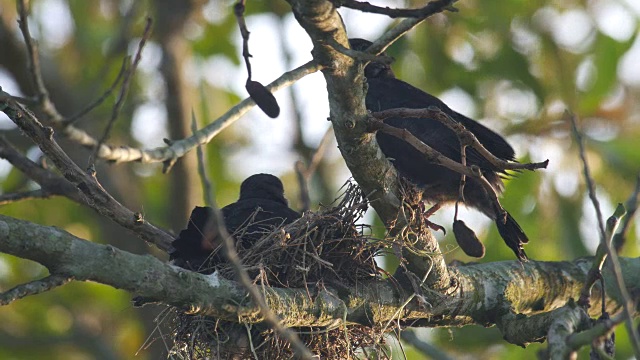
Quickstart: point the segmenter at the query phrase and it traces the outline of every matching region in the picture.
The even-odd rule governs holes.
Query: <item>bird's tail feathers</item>
[[[528,243],[528,238],[520,226],[512,216],[508,212],[504,221],[500,218],[496,220],[496,225],[501,236],[509,248],[511,248],[520,261],[527,261],[528,258],[522,245]]]

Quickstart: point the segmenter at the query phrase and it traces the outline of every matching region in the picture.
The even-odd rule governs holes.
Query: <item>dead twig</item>
[[[498,158],[485,148],[478,140],[473,133],[468,130],[460,123],[456,121],[437,107],[431,106],[425,109],[414,109],[404,108],[392,109],[373,113],[372,116],[382,121],[387,119],[396,117],[405,118],[427,118],[437,120],[455,132],[459,139],[462,146],[468,146],[476,150],[496,168],[502,170],[534,170],[548,167],[548,160],[543,162],[535,163],[527,163],[509,162]]]
[[[77,188],[64,178],[50,170],[44,168],[38,164],[32,161],[14,148],[12,144],[4,137],[0,135],[0,157],[5,159],[26,176],[40,185],[42,189],[32,192],[22,193],[25,197],[30,195],[43,198],[54,195],[59,195],[64,196],[75,202],[85,205],[85,202]],[[19,199],[14,199],[14,201],[26,199],[26,197]]]
[[[205,204],[210,207],[214,207],[215,201],[214,203],[213,195],[214,195],[211,182],[207,174],[205,156],[201,146],[198,146],[196,150],[197,151],[198,171],[201,181],[203,189],[203,195],[205,200]],[[192,118],[191,127],[194,134],[197,130],[197,122],[194,111],[192,109]]]
[[[90,112],[105,101],[111,94],[115,89],[120,82],[124,75],[127,71],[128,59],[129,58],[125,57],[122,62],[120,70],[116,78],[113,82],[111,86],[98,98],[93,102],[80,111],[76,114],[68,118],[64,119],[63,124],[67,125],[71,125],[75,123],[85,115]]]
[[[631,343],[635,353],[636,357],[640,358],[640,340],[633,323],[633,311],[634,305],[624,282],[618,257],[611,247],[606,237],[606,232],[600,207],[599,202],[596,196],[594,184],[586,157],[586,152],[583,137],[577,126],[577,120],[575,115],[567,111],[564,117],[570,121],[573,133],[579,148],[579,153],[583,166],[583,171],[590,199],[596,211],[601,242],[604,247],[609,258],[612,272],[614,274],[615,284],[622,298],[623,311],[626,318],[625,323]]]
[[[35,41],[31,36],[28,25],[27,6],[25,0],[19,0],[17,3],[19,18],[18,23],[25,41],[28,57],[27,67],[36,93],[37,102],[45,114],[56,121],[60,121],[62,117],[57,110],[50,98],[49,93],[44,83],[40,66],[37,43]]]
[[[27,296],[39,294],[50,290],[56,287],[61,286],[74,279],[71,277],[60,275],[50,275],[45,278],[19,285],[7,291],[0,294],[0,306],[7,305],[16,300],[23,298]]]
[[[480,185],[484,188],[492,203],[495,208],[502,216],[506,216],[506,212],[502,207],[498,199],[496,191],[493,187],[482,174],[480,170],[477,166],[467,167],[443,155],[439,152],[423,142],[406,129],[399,128],[391,126],[376,118],[370,118],[368,126],[370,131],[380,131],[396,137],[410,144],[417,150],[422,153],[426,160],[431,163],[442,166],[463,175],[476,179]]]
[[[62,173],[65,178],[82,193],[83,202],[104,216],[137,234],[141,239],[154,244],[164,251],[170,250],[173,239],[169,234],[142,219],[140,213],[135,213],[125,207],[112,197],[99,183],[91,170],[87,173],[71,160],[67,154],[63,151],[54,139],[54,132],[52,128],[43,126],[29,110],[11,98],[11,96],[0,89],[0,109],[29,137],[56,166]]]
[[[625,243],[626,239],[626,235],[631,224],[635,218],[635,214],[638,208],[638,204],[640,200],[640,174],[636,179],[636,183],[634,191],[627,200],[624,205],[627,212],[626,216],[623,220],[622,224],[619,228],[618,232],[614,235],[612,243],[616,253],[619,253]]]
[[[444,0],[432,1],[422,8],[409,9],[403,8],[392,8],[373,5],[366,1],[348,0],[335,0],[333,1],[337,8],[341,6],[364,12],[385,15],[392,18],[424,18],[443,11],[457,12],[458,10],[451,5],[458,0]]]
[[[153,23],[152,18],[147,17],[144,31],[139,43],[135,56],[131,65],[125,72],[118,97],[112,109],[111,116],[104,131],[88,161],[89,165],[93,164],[101,146],[107,139],[119,114],[121,109],[124,104],[132,78],[142,57],[142,51],[147,41],[151,35],[151,31]]]

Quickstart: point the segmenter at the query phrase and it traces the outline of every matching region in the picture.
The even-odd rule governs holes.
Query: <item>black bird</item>
[[[299,213],[289,208],[284,193],[283,183],[276,177],[269,174],[256,174],[245,179],[241,185],[239,198],[237,202],[225,206],[221,210],[227,231],[245,248],[249,247],[267,233],[278,227],[291,223],[300,217]],[[226,260],[219,251],[223,245],[217,229],[207,229],[214,211],[208,207],[195,207],[191,214],[186,229],[182,230],[172,244],[175,250],[170,257],[177,265],[199,271],[212,271],[212,266]]]
[[[435,106],[473,133],[484,147],[498,158],[507,161],[513,161],[515,157],[514,150],[500,135],[471,119],[451,109],[439,99],[395,77],[390,66],[381,62],[373,61],[366,66],[364,71],[368,86],[368,90],[365,101],[367,109],[374,112],[398,108],[407,108],[422,109]],[[376,139],[382,151],[391,162],[400,174],[423,189],[423,199],[428,202],[438,204],[453,202],[458,200],[461,175],[444,167],[428,162],[423,155],[412,146],[399,138],[379,131],[376,135]],[[528,238],[513,217],[507,213],[505,218],[493,204],[486,191],[478,181],[467,177],[464,193],[465,204],[479,210],[495,221],[500,235],[521,261],[528,260],[522,245],[528,242]],[[391,118],[384,121],[388,125],[406,129],[423,142],[454,161],[461,162],[461,150],[457,134],[437,120],[428,118]],[[477,165],[486,179],[499,194],[504,190],[501,175],[505,175],[502,169],[498,169],[473,148],[466,148],[467,166]],[[373,43],[362,39],[350,39],[352,49],[364,51]]]

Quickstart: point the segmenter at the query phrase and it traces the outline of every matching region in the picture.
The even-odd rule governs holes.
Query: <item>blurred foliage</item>
[[[492,1],[466,0],[455,3],[460,12],[434,16],[387,50],[398,61],[393,65],[398,77],[443,98],[453,107],[508,135],[521,160],[551,160],[549,170],[520,174],[507,181],[503,202],[532,240],[526,250],[531,258],[555,261],[589,255],[597,238],[595,223],[584,223],[592,209],[585,200],[585,188],[574,140],[561,114],[567,108],[577,114],[586,132],[589,159],[605,209],[628,199],[640,167],[640,86],[639,75],[622,66],[625,56],[635,56],[632,61],[639,64],[639,8],[629,0],[587,0],[533,2],[520,0]],[[27,298],[0,309],[0,359],[131,359],[154,329],[153,314],[131,308],[129,294],[97,284],[73,283],[50,292]],[[40,45],[50,92],[63,115],[75,114],[96,98],[114,81],[125,55],[132,55],[144,26],[144,15],[151,15],[164,1],[74,0],[32,0],[31,28]],[[229,1],[199,1],[182,37],[193,55],[187,73],[193,90],[188,96],[201,126],[210,122],[247,95],[242,90],[245,73],[241,62],[238,32]],[[61,198],[14,203],[0,208],[3,214],[43,224],[58,226],[84,238],[141,253],[150,252],[134,237],[77,204]],[[117,198],[158,225],[166,227],[168,218],[187,214],[174,214],[166,194],[176,190],[157,165],[128,164],[101,166],[98,173],[101,181]],[[165,130],[167,120],[135,114],[146,107],[162,108],[167,100],[157,39],[152,38],[110,141],[116,144],[151,146],[132,133],[133,127]],[[244,125],[226,129],[205,148],[218,203],[224,205],[236,199],[240,180],[251,168],[273,160],[260,155],[262,149],[251,150],[252,161],[243,161],[242,167],[230,161],[255,141],[259,115],[251,113]],[[524,349],[505,343],[497,330],[478,327],[427,330],[427,340],[458,358],[491,359],[534,359],[540,344]],[[0,291],[47,275],[41,265],[0,254]],[[292,23],[287,3],[280,0],[247,1],[247,22],[270,13],[269,19]],[[78,121],[78,126],[97,136],[106,125],[115,96]],[[492,226],[480,232],[487,248],[486,262],[513,258]],[[0,173],[0,192],[5,193],[32,189],[36,186],[14,169]],[[323,168],[325,178],[334,179],[328,192],[333,195],[344,180],[344,166],[335,151]],[[24,71],[0,62],[0,81],[16,81],[23,94],[30,95],[30,84],[20,83]],[[284,170],[273,171],[282,177],[293,207],[299,203],[292,163]],[[14,0],[0,0],[0,17],[10,30],[17,31]],[[379,15],[348,17],[347,28],[353,30],[377,24]],[[637,221],[631,227],[623,255],[638,256]],[[631,354],[623,327],[618,328],[617,358],[629,358]],[[139,351],[138,359],[157,359],[165,349],[155,333],[157,347]],[[61,141],[79,164],[86,164],[88,152]],[[13,130],[3,131],[23,152],[33,147]],[[235,86],[210,80],[221,78],[232,66],[238,75]],[[312,200],[328,204],[334,197],[318,198],[320,181],[312,181]],[[291,113],[284,113],[276,122],[293,124]],[[447,258],[471,261],[456,249]],[[272,30],[287,40],[295,37],[281,28]],[[298,159],[293,143],[281,151]],[[422,358],[409,346],[408,359]],[[447,234],[442,247],[456,243]],[[420,6],[424,1],[410,1],[405,5]],[[29,150],[31,158],[39,157],[38,151]],[[378,233],[382,225],[375,219],[374,227]],[[316,120],[325,121],[328,111]],[[70,31],[59,41],[63,29]],[[257,33],[266,29],[249,29]]]

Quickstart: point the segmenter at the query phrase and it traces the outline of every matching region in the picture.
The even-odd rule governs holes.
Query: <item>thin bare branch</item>
[[[453,12],[459,11],[451,5],[455,1],[434,1],[430,2],[425,6],[421,8],[411,9],[385,7],[373,5],[366,1],[346,0],[332,0],[337,6],[341,6],[364,12],[385,15],[392,18],[424,18],[445,10]],[[441,5],[446,2],[445,6]]]
[[[596,281],[601,278],[601,271],[607,257],[606,243],[600,243],[596,251],[595,259],[592,268],[590,269],[578,302],[578,305],[586,308],[590,307],[589,302],[592,288]],[[622,217],[625,215],[625,207],[619,204],[614,213],[607,221],[606,238],[606,242],[610,247],[614,235]]]
[[[19,15],[19,26],[25,41],[28,57],[28,62],[27,67],[32,80],[33,85],[37,95],[37,100],[45,113],[52,118],[61,118],[50,98],[48,91],[45,86],[41,71],[37,44],[33,38],[31,37],[28,25],[27,6],[25,0],[16,1]]]
[[[22,192],[10,193],[0,195],[0,206],[26,200],[42,199],[46,199],[51,197],[51,196],[55,195],[43,189],[39,189],[35,190]]]
[[[613,247],[618,254],[626,242],[626,235],[631,224],[635,218],[635,214],[638,208],[638,205],[640,201],[640,174],[636,179],[634,191],[627,200],[624,205],[627,212],[626,216],[623,220],[622,226],[619,227],[619,231],[614,235],[613,242]]]
[[[111,86],[98,98],[93,102],[83,109],[76,114],[68,118],[64,119],[63,124],[66,125],[71,125],[75,123],[83,117],[101,104],[109,97],[119,83],[123,76],[127,72],[128,58],[124,57],[120,70],[116,78],[113,82]]]
[[[448,9],[456,1],[450,0],[437,0],[430,2],[427,6],[434,4],[433,5],[432,11],[422,17],[416,18],[408,18],[403,20],[397,25],[387,31],[375,41],[373,43],[367,50],[368,53],[379,54],[385,50],[389,46],[412,29],[434,14],[440,13]]]
[[[497,209],[502,215],[506,216],[505,210],[502,207],[499,202],[496,191],[483,175],[478,167],[467,167],[443,155],[439,152],[423,142],[406,129],[391,126],[376,118],[370,119],[369,128],[372,131],[380,131],[396,137],[403,140],[411,145],[423,154],[426,160],[431,163],[439,165],[463,175],[476,179],[485,190],[487,194],[490,198],[495,209]]]
[[[598,200],[596,196],[595,188],[586,157],[586,152],[583,137],[577,126],[577,120],[575,115],[566,111],[565,116],[571,123],[573,133],[579,148],[579,153],[583,166],[583,171],[589,194],[597,215],[598,227],[602,244],[605,248],[610,261],[609,263],[614,275],[615,284],[623,300],[623,309],[626,316],[625,323],[630,341],[634,350],[636,357],[640,358],[640,340],[633,323],[633,312],[634,304],[625,286],[618,257],[607,240],[603,217]]]
[[[473,133],[465,128],[463,124],[452,119],[452,118],[437,107],[430,107],[426,109],[414,109],[404,108],[392,109],[374,113],[371,115],[380,120],[397,117],[402,118],[429,118],[439,121],[450,129],[455,132],[462,146],[469,146],[477,151],[495,167],[502,170],[535,170],[547,167],[549,160],[537,163],[525,163],[509,162],[498,158],[489,151],[481,144]]]
[[[169,234],[144,220],[140,213],[135,213],[123,206],[102,188],[92,172],[88,173],[84,171],[70,159],[68,155],[62,150],[53,137],[54,132],[52,128],[43,126],[31,112],[11,98],[8,94],[0,90],[0,108],[34,143],[38,145],[44,154],[48,156],[62,173],[65,178],[81,191],[83,197],[83,201],[99,213],[133,232],[146,241],[154,244],[164,251],[170,250],[173,239]]]
[[[125,72],[118,97],[113,107],[111,116],[104,131],[88,161],[89,164],[93,164],[97,154],[101,146],[107,139],[124,103],[134,74],[142,57],[142,51],[147,41],[151,35],[151,32],[153,21],[151,17],[147,17],[144,31],[139,43],[135,56],[131,65]]]
[[[452,360],[453,358],[448,355],[443,351],[439,349],[435,346],[426,341],[419,339],[415,333],[415,331],[409,330],[405,330],[401,332],[401,339],[417,349],[423,354],[427,356],[428,358],[436,360]]]
[[[198,167],[198,171],[201,181],[203,189],[203,194],[205,201],[206,205],[213,208],[215,204],[213,197],[213,190],[211,182],[207,174],[206,159],[205,161],[204,151],[202,150],[202,146],[198,146],[196,150],[197,152]],[[197,122],[194,111],[192,109],[192,119],[191,126],[194,133],[197,131]]]
[[[205,145],[223,130],[240,118],[257,104],[250,98],[246,98],[210,124],[199,130],[193,136],[183,139],[171,141],[171,145],[154,149],[143,149],[125,146],[116,146],[105,144],[101,145],[97,154],[98,158],[117,163],[137,161],[144,163],[173,162],[200,145]],[[295,69],[285,73],[266,87],[271,91],[274,92],[291,85],[301,78],[322,69],[316,62],[311,61]],[[90,149],[96,148],[98,141],[86,132],[73,126],[65,126],[53,123],[54,129],[58,130],[70,140]]]
[[[86,204],[77,188],[64,178],[50,170],[44,168],[38,164],[32,161],[24,155],[16,150],[6,138],[0,135],[0,157],[5,159],[26,176],[40,185],[41,189],[33,192],[34,196],[39,191],[44,195],[61,195],[66,197],[73,201],[82,204]],[[26,195],[29,193],[23,193]]]
[[[19,285],[7,291],[0,294],[0,306],[7,305],[14,301],[28,296],[42,293],[50,290],[56,287],[61,286],[73,280],[73,278],[68,276],[56,275],[54,274],[42,279]]]

